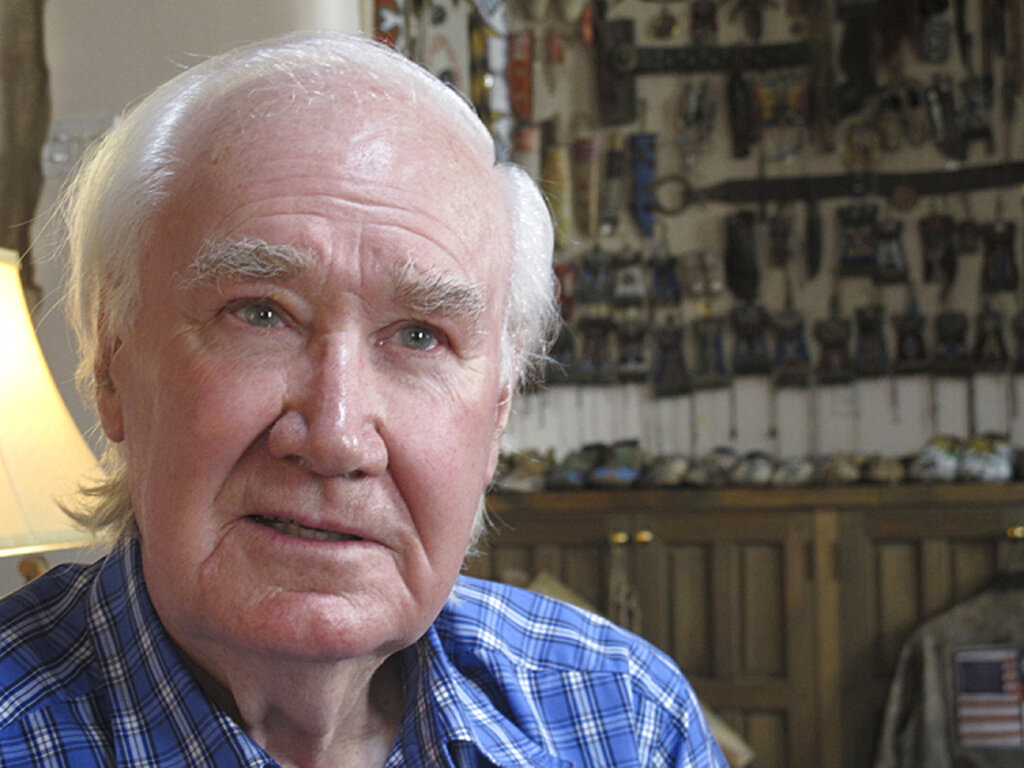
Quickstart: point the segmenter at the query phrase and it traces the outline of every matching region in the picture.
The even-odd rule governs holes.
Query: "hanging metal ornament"
[[[839,271],[842,276],[870,276],[877,272],[877,244],[876,240],[878,213],[878,205],[858,203],[839,207],[837,211],[839,231]]]
[[[653,243],[648,261],[648,265],[651,273],[651,291],[650,296],[652,304],[657,307],[677,307],[682,297],[682,287],[679,278],[679,265],[677,257],[669,253],[667,245],[662,239]]]
[[[577,382],[588,384],[605,384],[614,382],[617,378],[617,368],[613,355],[613,325],[610,318],[597,316],[579,318],[577,325],[578,331],[581,338],[581,350],[577,368]]]
[[[724,352],[723,333],[725,325],[725,318],[718,316],[704,316],[695,320],[693,326],[696,348],[696,361],[693,372],[694,387],[701,389],[726,386],[730,380]]]
[[[613,295],[612,264],[612,254],[595,245],[583,254],[576,278],[576,295],[579,305],[610,305]]]
[[[717,112],[717,103],[713,94],[710,78],[688,78],[683,84],[677,115],[677,142],[683,156],[682,163],[685,169],[692,170],[695,165],[696,159],[704,150],[713,133]]]
[[[903,221],[897,219],[887,218],[878,222],[876,234],[877,252],[874,279],[876,283],[885,284],[904,282],[909,278],[908,261],[902,240]]]
[[[619,307],[640,307],[648,300],[648,289],[646,277],[646,270],[643,255],[638,251],[627,251],[615,255],[612,260],[612,303]]]
[[[643,381],[647,379],[651,370],[648,354],[648,324],[638,317],[622,317],[614,321],[614,330],[616,345],[618,350],[617,371],[618,379],[624,382]]]
[[[803,314],[790,305],[772,317],[772,327],[775,338],[775,352],[773,364],[773,373],[774,385],[779,388],[798,387],[807,387],[810,379],[810,359],[805,330],[805,322]]]
[[[627,155],[624,141],[618,133],[612,135],[609,147],[605,154],[604,175],[600,193],[600,211],[599,232],[601,236],[607,237],[613,235],[618,229],[625,206],[627,183],[626,179],[627,167]]]
[[[1003,319],[1002,314],[993,308],[990,302],[986,298],[976,321],[975,341],[972,354],[974,371],[988,373],[997,373],[1006,371],[1009,364],[1009,358],[1003,332]]]
[[[910,295],[903,313],[893,317],[892,321],[896,335],[894,362],[894,372],[902,374],[912,374],[921,373],[927,370],[929,361],[925,339],[925,317],[920,314],[916,300]]]

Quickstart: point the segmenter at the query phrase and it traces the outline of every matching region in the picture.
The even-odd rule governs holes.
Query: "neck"
[[[281,665],[278,661],[224,670],[224,683],[191,661],[190,666],[206,694],[237,722],[241,728],[285,768],[343,768],[347,766],[382,766],[386,760],[401,724],[404,701],[399,657],[393,656],[373,666],[364,661],[328,664]]]

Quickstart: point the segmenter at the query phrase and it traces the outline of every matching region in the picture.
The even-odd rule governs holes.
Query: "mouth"
[[[310,527],[298,523],[293,520],[258,514],[249,516],[250,519],[279,533],[297,538],[328,542],[361,541],[360,537],[350,534]]]

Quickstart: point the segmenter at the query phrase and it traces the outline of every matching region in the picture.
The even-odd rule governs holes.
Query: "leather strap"
[[[1017,186],[1024,183],[1024,160],[1015,162],[966,167],[955,171],[822,175],[727,180],[707,187],[695,188],[682,174],[669,174],[653,182],[654,210],[659,214],[672,215],[680,213],[691,203],[708,201],[736,203],[755,203],[765,199],[780,202],[868,195],[890,196],[899,189],[910,188],[927,195],[943,195],[980,189]]]

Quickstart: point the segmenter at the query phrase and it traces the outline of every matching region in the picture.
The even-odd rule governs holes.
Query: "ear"
[[[102,347],[98,352],[94,369],[94,376],[96,383],[96,405],[102,428],[108,439],[115,443],[123,441],[124,437],[123,409],[114,374],[116,356],[121,347],[120,339],[115,339],[111,345]]]
[[[506,428],[510,416],[513,399],[513,389],[511,384],[506,384],[501,389],[499,401],[496,405],[495,418],[495,426],[489,459],[489,476],[492,476],[496,468],[499,455],[501,438]]]
[[[497,405],[496,418],[496,433],[498,440],[506,429],[509,418],[514,397],[512,384],[506,384],[502,387],[501,394],[501,398]]]

